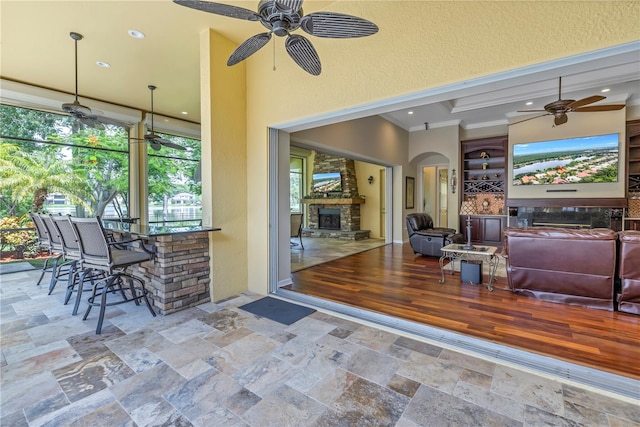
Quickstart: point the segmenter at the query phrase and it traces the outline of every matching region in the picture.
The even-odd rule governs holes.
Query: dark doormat
[[[286,325],[290,325],[299,320],[316,311],[317,310],[313,309],[270,297],[266,297],[239,307],[239,308],[251,313]]]
[[[32,270],[36,269],[29,263],[27,262],[13,262],[15,263],[0,264],[0,274],[6,274]]]

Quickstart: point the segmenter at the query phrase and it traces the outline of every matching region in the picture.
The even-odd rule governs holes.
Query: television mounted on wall
[[[312,192],[320,193],[337,192],[342,192],[342,183],[341,176],[340,172],[331,172],[327,173],[314,173],[312,176]]]
[[[601,183],[614,183],[619,181],[619,133],[601,135],[532,142],[514,144],[511,168],[514,186],[529,185],[551,185]]]

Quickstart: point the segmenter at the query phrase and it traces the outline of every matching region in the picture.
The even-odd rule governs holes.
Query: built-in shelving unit
[[[472,228],[471,240],[475,243],[496,246],[502,246],[502,231],[506,225],[505,205],[506,195],[506,158],[507,136],[461,141],[462,165],[462,178],[463,182],[461,194],[466,210],[472,205],[472,213],[461,211],[460,222],[460,229],[466,238],[466,221],[468,216],[471,220]]]
[[[628,164],[628,193],[640,193],[640,134],[629,137]]]
[[[505,173],[506,169],[505,156],[505,149],[507,140],[506,136],[500,137],[466,141],[462,141],[463,165],[463,194],[467,195],[481,193],[505,193]]]
[[[627,122],[626,130],[627,150],[627,208],[625,212],[624,224],[623,227],[628,230],[640,230],[640,209],[638,206],[640,203],[640,120]]]

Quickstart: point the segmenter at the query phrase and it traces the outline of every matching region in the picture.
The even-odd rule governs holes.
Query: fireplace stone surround
[[[333,156],[327,153],[315,152],[313,167],[313,173],[327,173],[341,171],[342,192],[338,194],[331,193],[323,194],[314,193],[308,198],[303,199],[303,203],[307,205],[307,221],[308,227],[303,229],[302,235],[306,237],[337,238],[347,240],[360,240],[369,238],[370,230],[361,230],[361,221],[360,207],[365,201],[358,193],[356,173],[354,160]],[[330,220],[325,214],[329,212],[333,215]]]

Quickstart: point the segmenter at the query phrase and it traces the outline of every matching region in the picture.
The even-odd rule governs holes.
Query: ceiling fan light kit
[[[196,0],[173,0],[176,4],[197,10],[242,20],[258,21],[270,31],[255,35],[243,42],[231,55],[227,63],[228,67],[234,65],[246,59],[267,44],[273,34],[279,37],[286,37],[285,48],[290,57],[304,70],[313,75],[319,75],[322,69],[319,57],[311,42],[301,35],[294,35],[290,33],[300,28],[306,33],[317,37],[330,38],[353,38],[369,36],[375,34],[379,28],[373,23],[363,18],[345,14],[330,12],[314,12],[304,16],[302,6],[303,0],[262,0],[258,3],[257,12],[240,7],[212,2]]]
[[[606,97],[598,95],[591,96],[578,100],[564,100],[561,98],[562,82],[562,77],[559,77],[558,100],[545,105],[542,110],[520,110],[517,112],[540,112],[545,114],[543,114],[509,124],[513,125],[545,116],[550,115],[554,115],[554,126],[560,126],[568,121],[567,113],[574,112],[591,112],[614,111],[624,108],[625,104],[616,104],[589,106],[588,105],[604,100]]]

